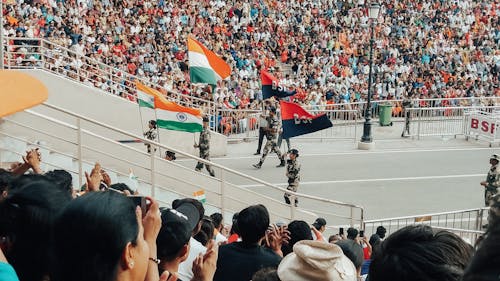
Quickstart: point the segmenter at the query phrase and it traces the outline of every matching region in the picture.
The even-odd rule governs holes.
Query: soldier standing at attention
[[[300,165],[297,160],[299,154],[297,149],[291,149],[289,152],[289,159],[287,160],[286,175],[288,179],[288,185],[287,190],[294,191],[292,192],[297,192],[298,187],[300,179]],[[291,204],[290,198],[292,195],[288,193],[285,193],[284,196],[285,201],[287,204]],[[294,203],[296,208],[298,204],[298,199],[299,198],[295,197]]]
[[[279,124],[279,122],[276,117],[276,108],[271,106],[269,114],[267,118],[268,127],[265,130],[267,140],[265,145],[264,150],[259,163],[253,165],[254,168],[260,169],[269,151],[275,152],[280,160],[280,164],[276,167],[284,167],[285,163],[284,156],[282,155],[276,142]]]
[[[410,123],[411,113],[409,109],[412,105],[412,101],[410,96],[405,96],[402,102],[403,112],[403,114],[405,118],[405,125],[402,132],[401,137],[408,137],[411,135],[410,130]]]
[[[498,188],[500,187],[500,170],[497,168],[500,161],[500,156],[496,154],[493,154],[490,158],[490,162],[491,166],[490,170],[488,172],[486,180],[480,183],[485,189],[485,206],[489,206],[490,205],[490,201],[494,195],[495,196],[498,192]]]
[[[194,146],[195,148],[199,148],[199,157],[206,160],[211,160],[209,159],[210,137],[210,132],[208,128],[208,124],[209,120],[207,117],[203,117],[203,128],[202,132],[200,132],[199,144],[198,146],[195,142]],[[203,162],[198,162],[196,166],[196,171],[200,172],[204,165],[211,176],[214,177],[215,175],[214,171],[211,167],[210,165],[202,163]]]

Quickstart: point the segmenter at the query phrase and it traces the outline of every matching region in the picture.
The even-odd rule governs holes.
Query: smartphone
[[[360,230],[359,232],[359,236],[362,237],[364,237],[364,230]]]
[[[340,228],[339,229],[339,235],[343,235],[344,233],[344,228],[342,227]]]
[[[137,195],[132,195],[127,197],[130,198],[134,204],[135,206],[139,206],[141,208],[143,217],[146,214],[147,210],[147,201],[146,197]]]

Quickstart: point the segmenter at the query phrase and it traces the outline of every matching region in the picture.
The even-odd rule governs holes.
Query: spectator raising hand
[[[22,157],[23,162],[17,163],[10,169],[12,173],[17,175],[21,175],[25,173],[31,168],[35,174],[43,174],[43,172],[40,167],[41,159],[41,155],[37,147],[28,151],[26,151],[26,155]]]
[[[136,208],[136,214],[140,222],[142,220],[144,231],[144,239],[148,245],[149,249],[149,260],[147,273],[145,281],[154,281],[158,280],[159,272],[158,273],[157,254],[157,247],[156,242],[161,226],[161,217],[158,202],[150,197],[146,198],[149,203],[146,213],[142,215],[142,210],[138,205]]]
[[[43,174],[43,172],[40,167],[41,159],[41,152],[40,154],[38,147],[27,152],[26,156],[23,156],[23,160],[25,164],[29,166],[33,171],[34,173],[39,174]]]
[[[212,281],[215,273],[216,269],[218,254],[218,246],[213,239],[207,245],[207,250],[205,254],[201,254],[197,257],[195,259],[193,263],[193,277],[190,281]]]
[[[86,172],[85,171],[86,183],[87,181],[85,192],[90,192],[99,191],[101,182],[103,181],[102,169],[100,164],[96,163],[90,174],[90,175]]]
[[[282,257],[283,257],[282,246],[283,244],[287,244],[289,242],[290,238],[290,233],[287,229],[287,227],[283,225],[281,226],[277,226],[276,224],[272,224],[269,228],[265,235],[265,243],[267,247],[271,249],[277,254]]]

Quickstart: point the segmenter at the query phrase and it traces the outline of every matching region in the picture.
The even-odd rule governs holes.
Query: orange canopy
[[[0,70],[0,117],[2,117],[30,108],[43,102],[48,99],[48,91],[44,84],[35,78],[27,74],[18,71],[6,70]]]

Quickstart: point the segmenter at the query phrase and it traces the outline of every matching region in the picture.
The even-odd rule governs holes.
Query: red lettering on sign
[[[481,130],[484,132],[488,132],[489,130],[489,125],[487,121],[482,121],[481,124]]]
[[[471,121],[471,128],[475,129],[479,128],[478,127],[479,120],[474,118],[472,118]]]

